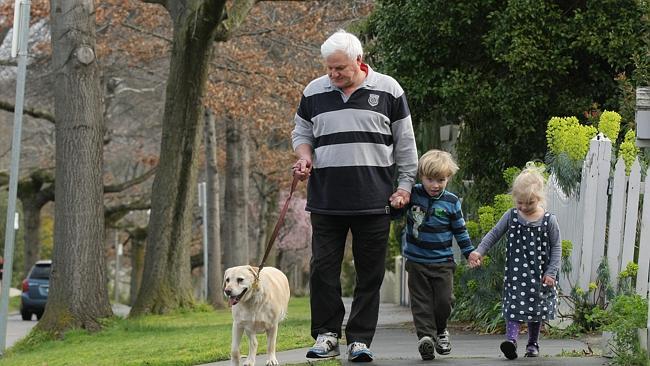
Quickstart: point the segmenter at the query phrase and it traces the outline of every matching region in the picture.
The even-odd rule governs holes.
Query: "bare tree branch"
[[[247,32],[240,32],[232,36],[232,38],[241,37],[251,37],[273,32],[276,30],[274,29],[264,29],[262,30],[253,31]]]
[[[135,25],[129,23],[123,22],[120,24],[127,28],[134,30],[138,32],[152,36],[156,38],[158,38],[167,42],[170,44],[172,43],[172,39],[162,35],[144,29]]]
[[[222,42],[227,41],[231,36],[234,30],[241,26],[251,9],[259,0],[242,0],[240,1],[235,1],[229,9],[227,9],[227,18],[218,26],[217,31],[216,40]]]
[[[167,1],[165,0],[142,0],[142,2],[147,3],[155,4],[159,4],[166,8],[167,8]]]
[[[154,167],[142,175],[131,180],[119,184],[111,185],[104,185],[104,193],[114,193],[121,192],[131,187],[141,183],[145,181],[149,178],[154,175],[157,170],[157,167]]]
[[[149,199],[141,198],[137,200],[129,203],[120,204],[115,206],[109,207],[105,207],[104,211],[106,227],[107,226],[111,227],[130,212],[138,210],[147,210],[151,208],[151,203]]]
[[[16,61],[8,60],[0,60],[0,66],[17,66],[17,62]]]
[[[35,118],[42,119],[55,123],[55,117],[51,112],[34,108],[28,107],[23,107],[24,114],[25,114]],[[10,112],[15,112],[15,104],[4,100],[0,100],[0,110],[4,110]]]

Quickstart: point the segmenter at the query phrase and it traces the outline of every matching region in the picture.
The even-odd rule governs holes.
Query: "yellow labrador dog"
[[[233,324],[232,328],[231,365],[239,365],[240,354],[239,349],[242,335],[245,330],[249,341],[249,354],[244,363],[245,366],[255,366],[258,343],[256,334],[265,332],[267,336],[267,349],[268,359],[265,365],[270,366],[279,365],[275,352],[276,348],[276,340],[279,322],[286,316],[290,293],[288,278],[279,270],[272,267],[264,267],[260,273],[259,279],[256,283],[256,275],[259,268],[246,265],[229,268],[224,273],[224,294],[229,298],[229,304],[232,308]]]

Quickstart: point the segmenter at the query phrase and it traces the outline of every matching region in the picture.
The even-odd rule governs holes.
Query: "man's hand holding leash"
[[[297,176],[300,181],[304,181],[309,177],[312,167],[312,162],[310,157],[300,157],[292,167],[294,176]]]
[[[312,147],[307,144],[301,144],[294,150],[299,158],[292,167],[293,171],[293,175],[297,177],[301,181],[306,180],[310,175],[312,168]]]

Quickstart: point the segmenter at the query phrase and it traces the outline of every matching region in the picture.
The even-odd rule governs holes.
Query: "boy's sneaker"
[[[340,355],[340,353],[337,334],[336,333],[328,332],[329,333],[320,334],[318,335],[315,343],[309,350],[306,356],[308,358],[325,358],[332,357]]]
[[[449,333],[447,329],[437,335],[437,339],[435,347],[436,352],[441,355],[448,355],[451,351],[451,345],[450,340]]]
[[[539,355],[539,346],[537,343],[527,344],[526,350],[525,357],[538,357]]]
[[[507,359],[512,360],[517,358],[517,346],[515,341],[509,340],[505,340],[507,341],[502,342],[500,346],[500,348],[504,355]]]
[[[365,343],[357,342],[352,342],[348,347],[348,361],[353,362],[371,362],[374,358],[372,353],[367,347]]]
[[[418,342],[418,350],[421,356],[422,360],[432,360],[435,358],[434,351],[434,342],[432,338],[428,336],[423,336]]]

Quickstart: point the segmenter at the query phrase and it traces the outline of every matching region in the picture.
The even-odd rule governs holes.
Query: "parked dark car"
[[[38,320],[40,320],[44,312],[49,292],[49,284],[51,268],[51,260],[42,260],[35,263],[22,283],[22,289],[20,311],[23,320],[28,321],[32,320],[32,314],[36,314]]]

